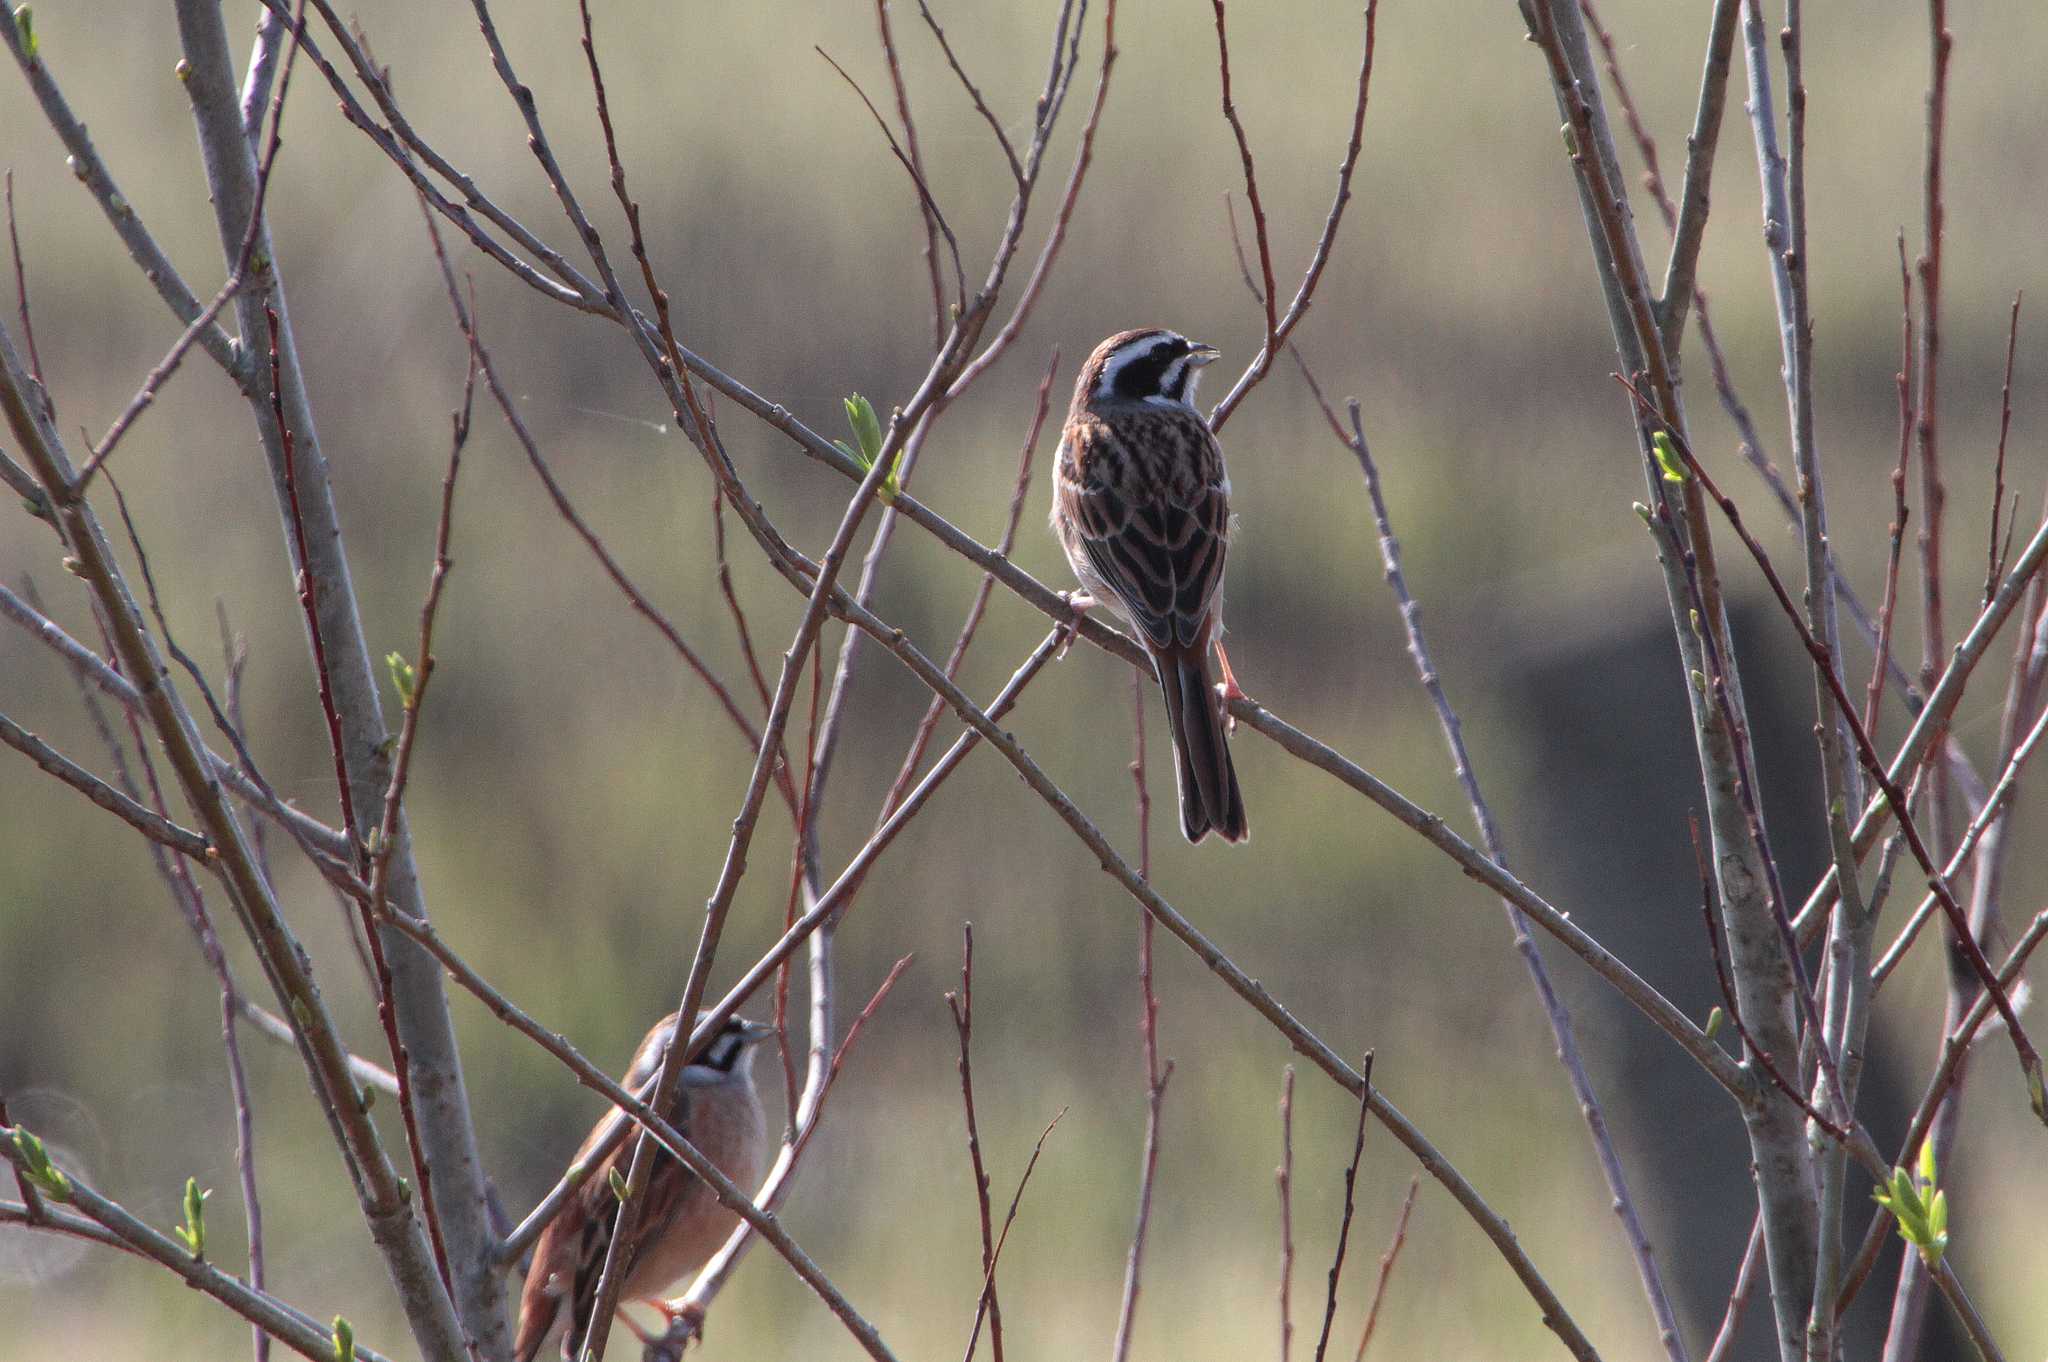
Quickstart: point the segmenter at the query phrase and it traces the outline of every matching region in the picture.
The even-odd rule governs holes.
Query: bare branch
[[[332,1362],[336,1354],[333,1332],[292,1306],[249,1286],[150,1227],[66,1170],[71,1192],[68,1199],[82,1214],[46,1207],[41,1225],[53,1231],[123,1250],[167,1268],[194,1287],[315,1362]],[[0,1223],[38,1224],[22,1204],[0,1201]],[[22,1166],[11,1141],[15,1129],[7,1129],[0,1150],[17,1170]],[[387,1362],[385,1355],[357,1341],[356,1356],[364,1362]]]
[[[991,1354],[997,1362],[1004,1356],[1001,1311],[995,1283],[995,1242],[989,1193],[989,1179],[982,1156],[974,1103],[971,1058],[973,942],[971,923],[963,923],[963,945],[960,990],[944,995],[957,1032],[959,1049],[957,1062],[966,1135],[981,1234],[981,1262],[984,1280],[974,1326],[977,1336],[985,1311],[989,1322]],[[970,1361],[975,1350],[974,1338],[970,1338],[966,1356]]]
[[[1274,282],[1264,212],[1258,200],[1250,150],[1231,103],[1227,51],[1224,37],[1223,0],[1213,0],[1216,16],[1224,109],[1239,142],[1261,267],[1267,333],[1260,352],[1209,415],[1210,427],[1219,431],[1234,410],[1269,371],[1281,342],[1288,338],[1307,311],[1334,246],[1335,237],[1351,193],[1351,181],[1360,153],[1374,57],[1378,0],[1367,0],[1364,17],[1364,37],[1349,142],[1338,172],[1337,190],[1303,279],[1285,313],[1275,322]]]
[[[1280,1208],[1280,1267],[1278,1289],[1280,1340],[1279,1361],[1289,1362],[1293,1332],[1291,1316],[1291,1287],[1295,1253],[1292,1219],[1293,1136],[1292,1125],[1294,1067],[1289,1065],[1284,1067],[1279,1108],[1281,1123],[1281,1161],[1274,1173]]]
[[[957,239],[938,206],[916,161],[903,150],[885,120],[861,87],[822,47],[813,47],[854,91],[868,110],[887,141],[891,151],[909,176],[917,193],[923,213],[944,237],[951,253],[956,283],[956,297],[963,314],[966,306],[966,285]],[[944,344],[943,327],[935,343]]]
[[[2004,498],[2005,453],[2012,412],[2011,404],[2012,382],[2020,309],[2024,292],[2016,292],[2011,306],[2008,339],[2001,395],[1999,434],[1996,452],[1987,552],[1987,572],[1983,593],[1983,602],[1988,604],[2002,571],[2002,560],[2009,555],[2010,526],[2008,532],[2005,553],[2001,552],[1999,535],[2001,508]]]
[[[925,171],[890,21],[888,0],[876,0],[876,16],[881,43],[908,149],[909,162],[915,183],[923,183]],[[932,299],[933,350],[943,344],[947,326],[947,320],[937,253],[938,217],[920,196],[919,217],[924,229],[924,257]]]
[[[204,861],[211,847],[204,837],[177,824],[130,798],[4,715],[0,713],[0,740],[35,762],[41,769],[83,794],[95,804],[123,820],[153,842]]]
[[[1324,1362],[1337,1304],[1339,1283],[1347,1247],[1349,1230],[1353,1214],[1355,1181],[1362,1154],[1370,1102],[1361,1100],[1360,1104],[1353,1151],[1344,1175],[1344,1198],[1337,1243],[1329,1271],[1325,1310],[1315,1352],[1315,1362]],[[1368,1051],[1361,1066],[1361,1075],[1366,1091],[1370,1092],[1374,1052]]]
[[[1391,1275],[1405,1240],[1409,1222],[1419,1188],[1419,1177],[1412,1177],[1387,1249],[1381,1257],[1373,1294],[1354,1356],[1354,1362],[1362,1362],[1373,1336]]]
[[[1019,1209],[1022,1196],[1036,1166],[1045,1141],[1066,1113],[1064,1106],[1053,1118],[1038,1138],[1011,1200],[1002,1228],[985,1269],[983,1287],[963,1362],[971,1362],[984,1315],[989,1314],[992,1321],[994,1278],[996,1264]]]

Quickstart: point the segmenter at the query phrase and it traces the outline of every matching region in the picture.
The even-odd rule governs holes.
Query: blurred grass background
[[[1680,683],[1650,552],[1628,504],[1642,493],[1612,352],[1542,66],[1510,5],[1387,4],[1355,198],[1314,310],[1297,335],[1333,395],[1358,394],[1446,681],[1516,867],[1701,1015],[1717,1000],[1697,912],[1684,815],[1699,802]],[[1060,1358],[1104,1349],[1114,1327],[1143,1118],[1133,906],[996,758],[978,754],[882,863],[839,941],[850,1016],[897,955],[919,961],[873,1022],[787,1213],[800,1240],[904,1356],[944,1355],[964,1339],[980,1277],[953,1043],[940,993],[956,985],[960,921],[977,940],[977,1087],[996,1196],[1005,1197],[1039,1129],[1059,1109],[1000,1278],[1017,1356]],[[674,1005],[750,759],[711,701],[554,516],[497,414],[480,409],[458,508],[436,675],[408,804],[440,929],[487,977],[615,1067],[658,1012]],[[1162,890],[1341,1051],[1376,1051],[1376,1079],[1513,1223],[1546,1275],[1609,1358],[1657,1349],[1576,1111],[1497,906],[1401,828],[1250,734],[1235,744],[1256,836],[1249,848],[1186,847],[1174,836],[1158,706],[1149,692],[1156,880]],[[912,193],[853,95],[810,49],[825,46],[887,107],[873,13],[867,6],[596,4],[600,52],[650,242],[687,342],[831,436],[849,391],[900,403],[923,370],[931,322]],[[167,1225],[188,1174],[215,1188],[214,1253],[240,1261],[230,1114],[215,990],[141,845],[11,755],[0,765],[0,1081],[20,1118],[107,1190]],[[1127,3],[1101,136],[1062,260],[1019,345],[945,418],[916,473],[928,503],[988,541],[1050,348],[1061,347],[1054,422],[1078,364],[1099,337],[1128,325],[1168,324],[1224,347],[1214,399],[1262,325],[1229,252],[1223,199],[1241,192],[1205,6]],[[338,115],[303,62],[269,202],[372,647],[411,651],[462,356],[409,187]],[[1273,708],[1465,825],[1432,716],[1402,651],[1355,466],[1284,361],[1227,430],[1243,536],[1231,561],[1233,648],[1245,685]],[[1885,553],[1899,327],[1895,232],[1917,249],[1925,16],[1860,2],[1809,17],[1816,384],[1836,551],[1874,602]],[[1158,985],[1164,1053],[1174,1061],[1136,1353],[1143,1358],[1272,1356],[1282,1044],[1163,936]],[[328,758],[272,498],[247,416],[222,376],[190,360],[116,459],[181,642],[213,656],[215,601],[251,639],[248,727],[268,774],[323,818],[334,802]],[[2026,6],[1953,6],[1942,431],[1949,491],[1951,637],[1979,582],[2007,304],[2044,265],[2048,17]],[[484,337],[557,472],[630,570],[738,689],[745,680],[713,582],[706,478],[623,335],[540,300],[469,249]],[[1692,1342],[1716,1324],[1752,1212],[1737,1113],[1561,952],[1550,953]],[[0,119],[48,380],[66,430],[104,428],[178,332],[81,189],[15,75],[0,80]],[[43,53],[138,211],[203,298],[222,270],[165,8],[76,2],[37,9]],[[1343,4],[1242,7],[1232,16],[1235,93],[1258,157],[1277,274],[1290,294],[1319,230],[1343,146],[1361,32]],[[274,1291],[408,1354],[380,1268],[290,1053],[246,1038]],[[152,1267],[0,1234],[0,1362],[246,1348],[246,1328]],[[2041,1138],[2006,1056],[1975,1068],[1962,1155],[1947,1168],[1955,1258],[2013,1357],[2048,1350]],[[570,238],[464,8],[367,1],[354,9],[413,122],[503,204],[566,250]],[[1496,1253],[1426,1182],[1380,1327],[1377,1357],[1557,1356]],[[485,1157],[515,1217],[546,1187],[597,1112],[589,1094],[464,997],[455,1002]],[[1025,743],[1123,848],[1134,851],[1127,673],[1086,648],[1049,670],[1012,724]],[[1744,396],[1785,461],[1776,343],[1740,92],[1733,92],[1701,272]],[[893,14],[934,190],[979,280],[1010,188],[994,144],[911,10]],[[1751,688],[1793,893],[1819,868],[1810,686],[1781,619],[1749,608]],[[560,156],[623,261],[572,5],[501,0],[496,17]],[[1297,1356],[1312,1349],[1354,1109],[1304,1073],[1296,1097]],[[868,828],[925,697],[903,671],[869,655],[824,825],[829,862]],[[793,1277],[757,1251],[718,1306],[703,1357],[846,1357],[857,1351]],[[1609,3],[1628,75],[1676,180],[1709,6]],[[946,5],[952,41],[1019,138],[1038,92],[1051,7]],[[816,550],[848,487],[728,405],[722,429],[752,487],[798,544]],[[1926,948],[1884,993],[1877,1011],[1872,1120],[1911,1103],[1935,1049],[1942,975]],[[877,599],[929,651],[947,646],[976,583],[925,535],[898,534]],[[62,666],[17,630],[0,631],[0,705],[90,765],[104,765]],[[1369,1135],[1336,1346],[1348,1350],[1412,1165],[1384,1133]],[[382,1049],[336,910],[289,856],[281,887],[359,1047]],[[715,983],[771,940],[782,915],[787,820],[771,804]],[[1737,463],[1695,343],[1688,342],[1696,441],[1790,573],[1797,543]],[[2038,378],[2039,324],[2024,317],[2008,480],[2031,524],[2048,396]],[[26,517],[0,538],[0,573],[34,574],[69,628],[89,636],[83,596]],[[1000,592],[966,671],[987,696],[1045,623]],[[771,664],[802,604],[733,536],[734,571]],[[1042,239],[1095,81],[1096,13],[1015,281]],[[2044,891],[2038,807],[2022,807],[2008,915],[2031,912]],[[1055,436],[1043,438],[1019,562],[1063,587],[1067,573],[1039,528]],[[1991,760],[2004,649],[1971,696],[1958,727],[1980,763]],[[1664,247],[1654,210],[1637,204],[1647,254]],[[1917,659],[1917,611],[1902,608],[1900,646]],[[231,5],[232,32],[253,31],[255,6]]]

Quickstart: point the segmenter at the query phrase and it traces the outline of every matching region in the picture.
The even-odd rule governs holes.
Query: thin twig
[[[959,308],[964,313],[966,306],[966,283],[957,239],[935,199],[917,162],[903,149],[880,112],[852,76],[820,46],[812,49],[829,64],[854,91],[868,110],[885,137],[891,151],[910,178],[917,193],[922,210],[946,241],[951,255],[956,285],[956,297]],[[944,344],[944,326],[939,326],[935,344]]]
[[[1352,1155],[1344,1173],[1344,1195],[1337,1242],[1328,1276],[1326,1304],[1315,1352],[1315,1362],[1324,1362],[1337,1305],[1338,1291],[1354,1209],[1354,1193],[1357,1174],[1362,1155],[1370,1103],[1361,1099]],[[1367,1051],[1360,1069],[1365,1091],[1370,1092],[1374,1053]]]
[[[1354,1353],[1354,1362],[1362,1362],[1374,1335],[1389,1281],[1400,1252],[1405,1243],[1408,1225],[1419,1189],[1419,1176],[1413,1176],[1402,1205],[1388,1247],[1381,1256],[1373,1294],[1367,1312],[1358,1345]]]
[[[2007,804],[2015,793],[2020,772],[2048,729],[2048,709],[2044,709],[2009,758],[1999,779],[1961,838],[1944,871],[1944,878],[1951,878],[1962,871],[1969,856],[1986,836],[1989,829],[1998,823]],[[1873,983],[1879,987],[1889,978],[1907,953],[1925,922],[1939,906],[1937,896],[1930,891],[1910,916],[1898,935],[1872,968]]]
[[[992,132],[1019,187],[1025,184],[1025,171],[1000,120],[988,106],[979,88],[966,73],[943,29],[938,23],[925,0],[917,0],[921,16],[932,33],[955,76],[969,96],[977,111]],[[901,116],[906,128],[910,126],[908,109],[904,99],[900,74],[892,47],[889,52],[892,78],[896,81]],[[886,12],[886,0],[878,0],[877,7],[883,26],[885,47],[888,45]],[[906,139],[910,144],[915,158],[915,138],[911,136]]]
[[[982,1156],[974,1104],[971,1055],[973,942],[971,923],[963,923],[963,947],[960,990],[944,995],[958,1035],[959,1052],[957,1061],[968,1151],[973,1175],[981,1236],[981,1263],[985,1282],[977,1311],[976,1330],[978,1334],[982,1310],[988,1314],[992,1355],[998,1362],[1003,1358],[1001,1311],[995,1283],[995,1245],[991,1206],[989,1200],[989,1179]],[[970,1338],[966,1358],[973,1358],[974,1341]]]
[[[2005,455],[2012,413],[2011,396],[2019,317],[2023,292],[2016,292],[2010,310],[2009,330],[2002,387],[1999,432],[1996,453],[1987,550],[1987,572],[1982,600],[1988,604],[2002,570],[1999,529],[2004,490]]]
[[[394,1004],[395,983],[378,926],[382,886],[388,885],[390,849],[396,832],[397,802],[390,799],[375,858],[359,822],[346,756],[343,722],[335,700],[318,598],[318,580],[309,564],[306,527],[296,474],[295,437],[282,405],[284,387],[279,358],[279,321],[275,309],[265,308],[270,340],[272,414],[283,440],[282,466],[289,509],[293,559],[298,566],[298,595],[307,624],[313,654],[318,695],[327,726],[344,831],[353,846],[356,873],[373,879],[372,901],[360,904],[363,931],[372,959],[378,1013],[399,1087],[398,1102],[420,1195],[420,1209],[444,1289],[454,1299],[455,1279],[435,1201],[432,1165],[428,1158],[413,1097],[409,1051],[401,1036]],[[445,535],[453,482],[453,466],[444,489],[442,530]],[[434,592],[430,597],[424,628],[430,635]],[[423,647],[420,666],[428,667],[428,657]],[[459,436],[466,437],[466,422],[459,424]],[[289,76],[289,57],[283,76]]]
[[[1557,992],[1523,916],[1506,900],[1501,901],[1518,951],[1544,1010],[1611,1195],[1611,1200],[1670,1362],[1685,1362],[1685,1352],[1675,1315],[1606,1122],[1604,1110],[1586,1070],[1569,1009]],[[1485,853],[1498,864],[1507,865],[1497,824],[1481,790],[1464,742],[1461,720],[1451,704],[1422,632],[1420,607],[1409,592],[1376,467],[1363,429],[1360,405],[1354,398],[1349,404],[1350,430],[1341,426],[1297,349],[1294,354],[1317,402],[1338,437],[1357,458],[1369,494],[1385,576],[1400,613],[1417,676],[1434,705],[1456,775],[1471,810]]]
[[[96,805],[117,816],[150,841],[205,861],[210,845],[206,838],[169,820],[146,806],[138,803],[3,714],[0,714],[0,740],[34,761],[39,768],[80,792]]]
[[[40,392],[46,419],[55,419],[55,409],[35,341],[24,264],[17,227],[14,198],[13,173],[10,167],[4,174],[5,210],[17,300],[17,312],[29,361],[29,375]]]
[[[1063,1107],[1039,1135],[1012,1198],[985,1272],[982,1291],[978,1304],[974,1323],[963,1359],[967,1362],[972,1359],[985,1313],[992,1318],[994,1279],[996,1264],[1018,1212],[1022,1196],[1040,1157],[1045,1141],[1063,1118],[1067,1109]]]
[[[1703,1362],[1728,1362],[1763,1259],[1762,1221],[1760,1215],[1752,1224],[1746,1247],[1730,1292],[1722,1321]]]
[[[1264,207],[1257,186],[1254,160],[1243,125],[1233,102],[1224,5],[1223,0],[1212,0],[1217,40],[1222,112],[1233,133],[1240,156],[1247,198],[1252,216],[1261,274],[1265,345],[1270,352],[1277,338],[1278,312],[1269,238]]]
[[[1911,282],[1908,270],[1903,229],[1897,235],[1902,304],[1900,366],[1895,377],[1899,415],[1898,460],[1891,478],[1895,508],[1888,532],[1889,546],[1871,680],[1868,686],[1864,722],[1867,731],[1877,733],[1886,668],[1891,659],[1891,642],[1904,537],[1908,514],[1905,485],[1911,450],[1911,386],[1913,335]],[[1987,587],[1986,605],[1991,593]]]
[[[1112,1362],[1125,1362],[1130,1351],[1158,1162],[1163,1095],[1174,1068],[1170,1060],[1162,1068],[1158,1045],[1158,1007],[1153,982],[1153,921],[1149,914],[1139,913],[1138,972],[1141,1008],[1139,1021],[1145,1068],[1146,1123],[1141,1156],[1136,1216],[1128,1254],[1117,1328],[1112,1347]],[[1137,813],[1140,876],[1148,881],[1151,875],[1151,805],[1147,777],[1145,733],[1146,678],[1134,668],[1131,673],[1133,706],[1133,760],[1131,764]]]
[[[1094,142],[1108,94],[1111,70],[1118,53],[1114,37],[1116,0],[1110,0],[1105,8],[1104,47],[1091,109],[1077,145],[1074,161],[1048,236],[1008,318],[984,349],[964,368],[948,389],[948,397],[957,397],[1003,355],[1021,331],[1054,266],[1065,237],[1079,194],[1092,160]]]
[[[1348,145],[1338,171],[1336,192],[1301,283],[1284,313],[1276,322],[1274,280],[1264,210],[1258,198],[1251,152],[1231,99],[1223,0],[1214,0],[1224,110],[1238,141],[1260,262],[1266,327],[1263,346],[1221,401],[1212,410],[1208,419],[1211,429],[1219,432],[1234,410],[1269,371],[1280,344],[1290,336],[1310,306],[1334,246],[1336,234],[1351,195],[1351,182],[1360,154],[1376,45],[1377,0],[1366,0],[1362,49]]]
[[[67,1199],[79,1213],[47,1207],[38,1227],[122,1250],[165,1267],[198,1290],[315,1362],[333,1362],[337,1348],[332,1330],[284,1302],[250,1286],[157,1231],[80,1180],[75,1172],[64,1170],[71,1189]],[[0,1223],[38,1224],[23,1204],[0,1201]],[[12,1143],[14,1128],[0,1128],[0,1157],[6,1157],[17,1171],[22,1167]],[[385,1355],[358,1341],[354,1352],[361,1362],[388,1362]]]
[[[1294,1261],[1294,1242],[1292,1224],[1292,1179],[1293,1157],[1292,1118],[1294,1071],[1293,1065],[1284,1066],[1279,1107],[1281,1127],[1281,1160],[1275,1172],[1280,1208],[1280,1250],[1278,1292],[1280,1339],[1279,1362],[1288,1362],[1293,1332],[1291,1316],[1291,1283]]]
[[[1884,793],[1909,848],[1922,868],[1958,936],[1958,942],[1971,969],[1997,1002],[2029,1087],[2030,1101],[2039,1117],[2048,1122],[2048,1097],[2044,1097],[2042,1064],[1971,931],[1965,915],[1908,812],[1907,801],[1865,731],[1833,665],[1831,651],[1813,635],[1769,561],[1768,554],[1743,525],[1738,507],[1724,495],[1699,463],[1680,432],[1671,429],[1672,443],[1691,474],[1702,483],[1751,553],[1787,617],[1793,622],[1851,735],[1864,768]]]
[[[226,281],[201,313],[192,319],[166,356],[150,371],[142,386],[90,452],[90,456],[73,480],[71,495],[82,495],[133,423],[152,404],[159,389],[177,369],[190,347],[197,342],[231,301],[257,276],[268,273],[268,260],[257,260],[257,244],[267,231],[263,212],[281,142],[281,127],[285,98],[300,47],[306,0],[295,0],[296,7],[290,25],[294,38],[285,53],[270,105],[270,131],[257,167],[251,211]]]
[[[887,0],[876,0],[875,8],[880,40],[895,99],[914,180],[922,183],[925,172],[907,90],[894,40]],[[919,217],[924,229],[924,257],[931,293],[932,308],[933,346],[935,350],[943,343],[947,327],[946,311],[937,252],[937,216],[920,195]]]

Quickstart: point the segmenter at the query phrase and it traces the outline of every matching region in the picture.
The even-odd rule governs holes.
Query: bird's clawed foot
[[[666,1328],[658,1334],[643,1329],[622,1312],[617,1316],[645,1346],[649,1358],[680,1359],[689,1342],[703,1338],[704,1308],[692,1302],[676,1307],[661,1299],[642,1298],[637,1302],[659,1313],[666,1322]]]
[[[1073,622],[1062,622],[1060,626],[1063,634],[1055,654],[1055,660],[1063,660],[1078,635],[1079,618],[1096,605],[1095,597],[1085,591],[1061,592],[1061,598],[1076,617]]]

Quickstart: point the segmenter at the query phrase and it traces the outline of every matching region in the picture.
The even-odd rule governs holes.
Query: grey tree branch
[[[1749,1031],[1769,1054],[1788,1057],[1798,1053],[1789,1002],[1797,995],[1794,966],[1782,943],[1785,905],[1771,889],[1776,879],[1755,801],[1744,704],[1705,506],[1695,485],[1682,488],[1682,515],[1664,511],[1669,523],[1653,521],[1681,660],[1688,673],[1717,678],[1711,697],[1697,686],[1688,686],[1716,872],[1740,1007]],[[1578,7],[1572,0],[1523,0],[1530,31],[1546,58],[1553,90],[1568,127],[1567,146],[1623,373],[1645,375],[1657,410],[1673,429],[1683,429],[1673,367],[1659,327]],[[1802,1356],[1806,1308],[1812,1297],[1816,1215],[1809,1180],[1810,1161],[1798,1105],[1767,1086],[1745,1111],[1776,1304],[1780,1362],[1794,1362]],[[1668,507],[1643,419],[1634,420],[1653,505]]]
[[[95,804],[123,820],[147,838],[180,853],[205,861],[211,848],[204,837],[177,824],[126,795],[4,715],[0,713],[0,740],[35,762],[43,770],[83,794]]]
[[[210,749],[203,749],[210,773],[236,795],[283,827],[304,847],[310,848],[315,863],[332,878],[336,873],[352,877],[352,871],[342,860],[349,855],[347,838],[338,830],[278,800],[261,780]],[[15,621],[76,669],[80,677],[131,710],[143,709],[143,697],[138,687],[9,588],[0,583],[0,613]]]
[[[41,57],[30,57],[15,23],[0,24],[0,38],[21,68],[50,125],[67,151],[70,170],[93,196],[137,267],[182,324],[191,325],[204,308],[143,222],[129,199],[122,193],[90,140],[85,124],[76,117]],[[237,342],[216,325],[200,331],[198,342],[248,396],[254,381]]]
[[[1697,263],[1708,219],[1711,180],[1721,127],[1739,0],[1715,0],[1698,103],[1688,144],[1678,216],[1671,226],[1673,242],[1657,307],[1663,346],[1673,356],[1679,354],[1685,323],[1694,298]]]
[[[1748,109],[1758,160],[1766,246],[1779,323],[1782,366],[1798,485],[1806,576],[1806,633],[1816,641],[1814,696],[1828,838],[1841,898],[1832,924],[1824,1024],[1818,1043],[1834,1063],[1821,1067],[1813,1098],[1815,1106],[1853,1113],[1868,1020],[1870,952],[1876,924],[1857,879],[1857,861],[1847,823],[1847,809],[1861,802],[1861,783],[1844,730],[1852,717],[1835,706],[1843,692],[1836,662],[1840,652],[1823,485],[1815,439],[1805,181],[1806,92],[1802,74],[1802,13],[1800,0],[1789,0],[1782,40],[1788,89],[1790,160],[1780,157],[1761,24],[1753,4],[1743,30],[1751,96]],[[1807,1362],[1829,1362],[1836,1349],[1835,1301],[1840,1282],[1848,1151],[1837,1141],[1818,1152],[1817,1248],[1805,1341]]]
[[[300,367],[279,267],[266,224],[254,230],[256,257],[271,263],[259,289],[242,293],[234,304],[244,353],[266,328],[265,308],[277,317],[277,407],[273,413],[269,383],[259,379],[249,402],[289,540],[292,516],[284,459],[293,458],[298,514],[305,523],[305,557],[294,564],[318,585],[318,626],[342,737],[341,758],[356,807],[377,808],[390,779],[386,726],[322,448]],[[490,1265],[491,1230],[467,1092],[441,976],[431,959],[397,934],[381,928],[392,979],[389,1005],[412,1072],[423,1157],[433,1178],[438,1226],[449,1260],[453,1301],[466,1329],[487,1359],[502,1357],[510,1346],[503,1281]],[[205,0],[177,0],[180,42],[191,70],[186,81],[224,257],[232,269],[257,206],[257,168],[243,125],[221,9]],[[389,841],[388,896],[394,908],[424,918],[427,908],[402,813]]]
[[[0,410],[57,510],[65,541],[96,596],[125,668],[141,680],[137,689],[182,789],[218,854],[217,869],[281,1004],[297,1019],[303,1057],[324,1111],[337,1131],[367,1224],[385,1259],[421,1348],[437,1362],[456,1362],[464,1353],[460,1324],[439,1279],[423,1233],[348,1074],[345,1051],[317,990],[310,962],[285,921],[218,782],[211,777],[193,720],[173,687],[156,645],[140,624],[139,612],[89,506],[69,498],[70,463],[29,392],[5,329],[0,327]]]

